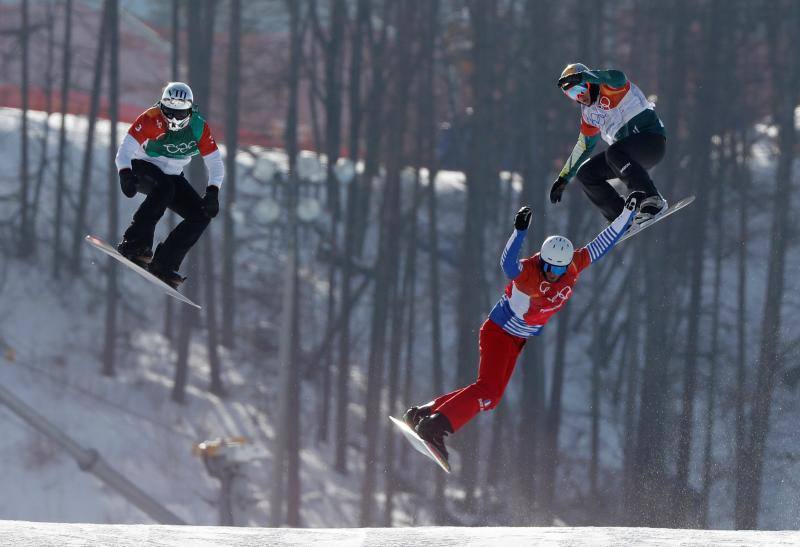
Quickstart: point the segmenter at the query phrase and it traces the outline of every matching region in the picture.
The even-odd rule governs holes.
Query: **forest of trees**
[[[257,353],[242,317],[264,314],[278,325],[275,361],[280,364],[279,403],[268,412],[279,425],[271,484],[271,525],[302,526],[300,448],[334,446],[331,468],[341,475],[359,474],[361,526],[393,525],[393,505],[399,492],[434,500],[437,524],[550,524],[556,516],[571,524],[755,528],[760,525],[769,467],[771,425],[798,410],[775,401],[794,397],[800,374],[790,267],[798,244],[792,211],[796,176],[800,3],[790,0],[547,1],[529,0],[170,0],[152,5],[171,55],[170,78],[189,82],[227,154],[221,213],[185,263],[187,296],[203,303],[203,313],[166,299],[157,317],[175,348],[173,401],[184,404],[191,343],[207,344],[212,393],[226,397],[218,350]],[[622,69],[655,103],[668,132],[667,157],[651,174],[670,202],[695,194],[694,205],[620,247],[584,275],[573,301],[525,348],[507,396],[497,409],[448,439],[460,456],[457,471],[447,476],[410,454],[401,438],[389,433],[386,416],[475,379],[478,328],[503,288],[497,261],[520,204],[534,208],[530,254],[545,236],[558,230],[580,245],[602,229],[603,222],[574,180],[558,205],[546,197],[579,132],[579,112],[554,85],[564,65],[577,60],[593,67]],[[111,131],[105,181],[92,175],[96,119],[106,118],[116,127],[120,92],[138,76],[120,72],[118,58],[126,34],[119,0],[101,1],[90,74],[76,74],[73,26],[80,0],[21,0],[1,23],[4,82],[20,86],[20,171],[0,180],[0,246],[6,256],[52,272],[54,282],[102,285],[106,294],[101,374],[114,376],[122,339],[138,318],[121,308],[123,274],[111,263],[101,280],[86,275],[84,244],[89,200],[108,204],[101,236],[117,239],[129,219],[120,217],[115,155],[122,131]],[[250,285],[240,276],[242,249],[255,235],[234,220],[244,174],[231,151],[245,151],[242,126],[280,127],[288,169],[262,186],[281,201],[281,218],[267,232],[283,275],[269,289]],[[62,121],[56,149],[39,146],[40,158],[31,155],[27,101],[33,84],[48,98],[46,111]],[[68,146],[65,123],[76,80],[89,95],[86,142]],[[299,173],[298,158],[304,145],[325,156],[325,180],[313,188]],[[436,187],[440,171],[463,171],[464,192]],[[310,218],[300,218],[297,204],[308,191],[318,194],[323,206]],[[266,32],[278,35],[268,53],[256,50],[250,37]],[[187,174],[201,195],[207,174],[197,159]],[[364,377],[364,390],[352,384],[356,369]],[[770,159],[766,168],[753,157],[758,150]]]

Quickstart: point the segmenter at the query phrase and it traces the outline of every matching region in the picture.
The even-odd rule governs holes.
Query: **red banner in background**
[[[284,144],[281,138],[247,129],[240,129],[238,133],[240,146],[256,145],[274,148],[282,148]],[[68,113],[85,116],[89,114],[91,97],[89,93],[84,91],[70,91]],[[0,107],[22,108],[22,95],[18,87],[6,84],[0,86]],[[35,88],[28,92],[28,110],[47,112],[48,108],[48,98],[43,89]],[[119,107],[119,116],[120,122],[132,123],[142,113],[143,109],[140,105],[121,103]],[[59,113],[61,109],[60,92],[52,92],[50,99],[50,108],[53,113]],[[217,141],[224,143],[224,125],[210,120]],[[108,119],[108,101],[101,96],[98,118]],[[301,149],[313,149],[313,142],[301,142]]]

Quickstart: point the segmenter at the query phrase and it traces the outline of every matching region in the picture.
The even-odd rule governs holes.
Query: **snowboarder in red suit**
[[[444,437],[459,430],[480,412],[492,410],[500,401],[512,374],[518,357],[529,337],[539,335],[549,319],[561,309],[571,297],[581,272],[605,255],[629,228],[637,212],[637,204],[645,195],[641,192],[633,192],[625,203],[622,213],[589,244],[574,252],[572,244],[565,236],[553,235],[544,240],[539,253],[520,261],[519,254],[531,221],[532,211],[526,206],[521,208],[515,217],[514,230],[506,244],[501,257],[501,268],[509,280],[501,297],[480,329],[478,376],[474,383],[438,397],[426,404],[409,408],[403,416],[403,421],[447,459]]]

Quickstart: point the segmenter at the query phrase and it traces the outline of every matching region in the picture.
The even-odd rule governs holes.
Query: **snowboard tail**
[[[129,260],[123,256],[112,246],[98,237],[91,235],[87,235],[84,240],[93,247],[113,258],[135,272],[148,281],[162,289],[165,293],[178,300],[198,309],[202,309],[201,307],[179,292],[140,266]]]
[[[619,239],[618,244],[633,236],[664,219],[683,208],[691,204],[695,200],[695,196],[693,195],[680,200],[667,208],[668,209],[649,221],[637,226],[632,225],[623,236]]]
[[[412,446],[418,451],[438,464],[445,472],[450,473],[451,469],[450,465],[447,459],[430,443],[421,438],[414,430],[401,420],[388,416],[391,421],[400,431]]]

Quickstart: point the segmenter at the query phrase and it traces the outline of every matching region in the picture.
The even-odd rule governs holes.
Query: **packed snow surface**
[[[465,528],[461,527],[374,528],[317,529],[126,525],[69,524],[14,521],[0,521],[0,534],[4,545],[23,546],[41,546],[45,545],[76,546],[114,545],[119,546],[266,546],[307,545],[324,546],[453,546],[459,547],[497,545],[505,547],[534,545],[541,546],[650,546],[713,545],[717,546],[800,545],[800,532],[678,530],[645,528],[543,527],[516,528],[498,527]]]

